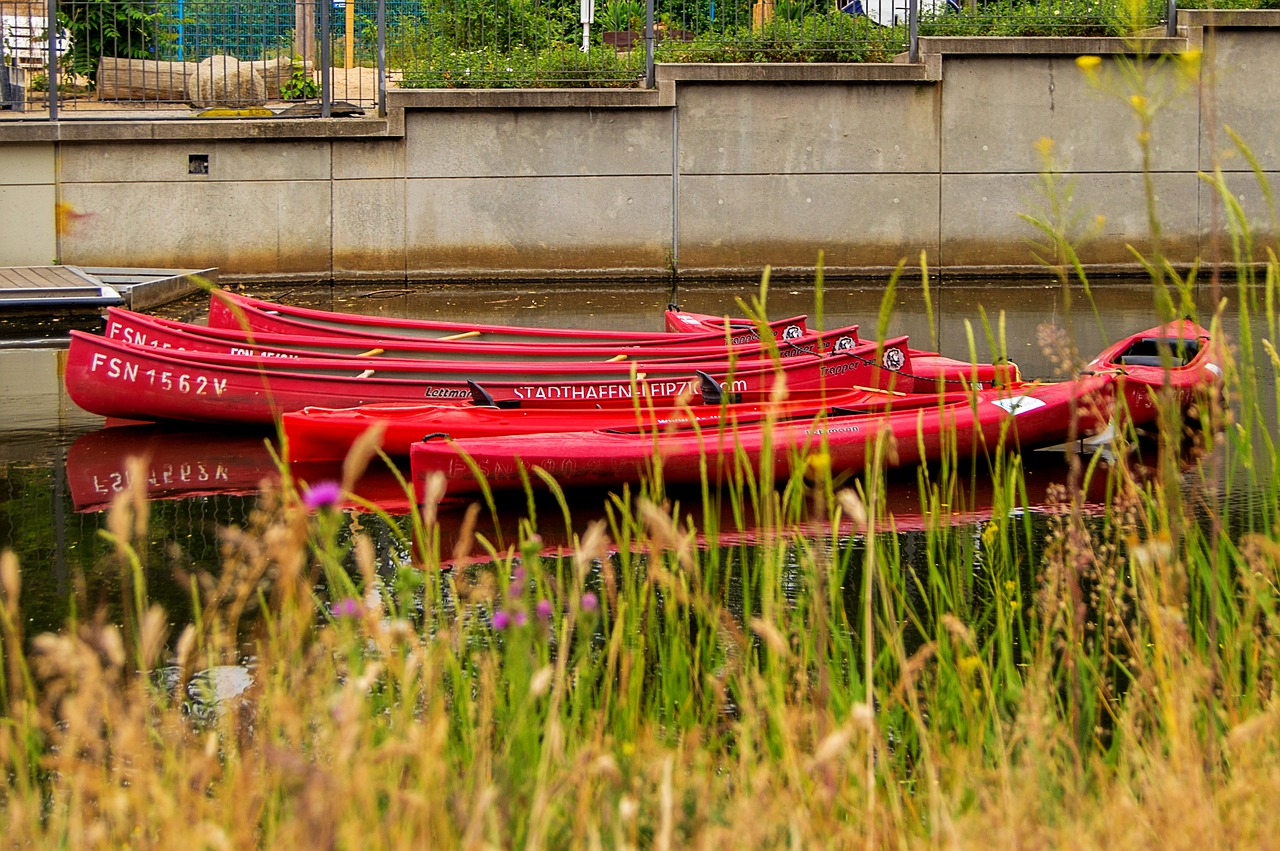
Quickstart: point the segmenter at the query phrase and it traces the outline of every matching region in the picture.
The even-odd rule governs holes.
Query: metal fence
[[[917,35],[1121,35],[1175,20],[1174,0],[1023,0],[0,0],[0,107],[85,115],[110,108],[238,108],[261,114],[318,114],[384,110],[387,83],[415,87],[471,87],[652,86],[654,62],[884,62],[905,51],[915,58]]]
[[[418,0],[340,0],[327,2],[279,0],[0,0],[0,57],[10,89],[22,90],[12,106],[29,110],[70,111],[79,115],[123,108],[224,108],[276,113],[293,108],[293,114],[325,114],[346,108],[369,110],[385,108],[385,65],[380,64],[379,39],[388,6],[407,16],[419,14]]]

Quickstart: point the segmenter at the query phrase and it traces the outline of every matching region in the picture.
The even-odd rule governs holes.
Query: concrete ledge
[[[1187,47],[1187,38],[1147,37],[1136,39],[1093,37],[1072,38],[1058,37],[1005,37],[1001,36],[977,37],[923,36],[919,39],[921,55],[940,54],[947,56],[986,55],[1010,56],[1021,55],[1089,55],[1134,54],[1136,45],[1140,44],[1144,53],[1151,55],[1183,52]]]
[[[201,141],[224,139],[243,140],[263,139],[270,140],[385,137],[391,134],[388,119],[374,118],[313,119],[176,119],[156,118],[142,119],[113,119],[83,119],[53,122],[0,120],[0,142],[50,142],[73,141],[97,142],[118,141],[196,140]]]
[[[1179,27],[1234,28],[1258,27],[1265,28],[1280,28],[1280,10],[1180,10],[1178,12]]]
[[[804,82],[931,82],[924,63],[894,63],[677,63],[656,65],[657,82],[713,82],[736,83],[752,82],[771,83]]]
[[[530,108],[608,108],[653,107],[660,105],[658,90],[635,88],[578,89],[571,88],[550,88],[546,89],[397,89],[388,91],[388,112],[407,109]]]

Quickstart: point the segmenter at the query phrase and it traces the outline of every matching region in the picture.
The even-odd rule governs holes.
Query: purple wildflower
[[[492,625],[495,630],[501,631],[507,629],[511,622],[511,617],[505,610],[497,610],[492,617]]]
[[[510,583],[508,589],[508,595],[513,597],[520,596],[523,592],[526,573],[523,567],[518,566],[512,570]]]
[[[513,622],[516,627],[521,627],[527,624],[527,615],[522,611],[516,611],[512,617]]]
[[[331,606],[331,612],[335,617],[344,618],[355,618],[360,616],[363,612],[363,607],[359,601],[351,597],[347,597]]]
[[[552,603],[546,599],[540,599],[535,606],[535,611],[537,616],[540,620],[547,621],[551,618],[553,611]]]
[[[341,499],[342,489],[338,482],[331,480],[323,480],[307,488],[303,495],[303,502],[309,509],[314,510],[331,507]]]
[[[581,598],[581,606],[584,611],[595,611],[598,607],[599,601],[597,595],[591,592],[585,592]]]

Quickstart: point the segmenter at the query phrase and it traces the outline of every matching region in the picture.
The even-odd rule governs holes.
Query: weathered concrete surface
[[[333,184],[333,269],[336,278],[385,277],[402,277],[406,269],[406,182],[392,178],[365,178],[356,180],[336,180]]]
[[[330,245],[332,226],[330,215],[331,191],[328,181],[279,181],[64,183],[63,200],[80,217],[72,231],[62,236],[63,261],[87,265],[120,266],[166,266],[175,258],[184,257],[188,266],[213,267],[243,273],[258,272],[265,275],[309,274],[314,277],[327,277],[331,268]],[[69,258],[93,258],[88,262]]]
[[[792,84],[782,87],[739,84],[691,86],[681,91],[679,103],[679,167],[681,175],[783,174],[843,174],[938,173],[940,94],[934,84]],[[892,116],[892,120],[874,120],[874,116]]]
[[[946,58],[942,97],[943,173],[1039,173],[1045,166],[1038,140],[1051,139],[1054,167],[1069,172],[1140,172],[1143,156],[1136,139],[1141,128],[1120,78],[1119,61],[1105,56],[1097,73],[1100,84],[1096,88],[1076,66],[1074,58],[1061,56],[993,57]],[[1152,70],[1152,90],[1167,93],[1167,103],[1157,112],[1151,131],[1151,168],[1156,171],[1195,171],[1199,117],[1195,91],[1168,64]]]
[[[1258,178],[1252,172],[1228,171],[1223,170],[1223,183],[1243,213],[1254,242],[1252,259],[1264,262],[1268,257],[1268,248],[1280,256],[1280,224],[1275,217],[1280,214],[1280,208],[1269,205]],[[1199,185],[1200,237],[1199,247],[1200,255],[1207,261],[1218,259],[1227,262],[1234,261],[1231,233],[1224,201],[1216,185],[1201,181]],[[1273,204],[1280,189],[1280,171],[1263,172],[1262,178],[1271,189]]]
[[[405,214],[408,276],[426,277],[485,274],[486,270],[501,272],[605,269],[627,270],[646,275],[660,274],[665,269],[670,245],[671,211],[670,180],[664,177],[513,177],[482,179],[411,179],[406,182]]]
[[[64,152],[61,177],[64,184],[122,184],[164,182],[244,182],[313,180],[328,181],[331,174],[330,150],[332,142],[294,140],[287,145],[269,144],[247,141],[214,140],[203,144],[196,142],[161,142],[145,145],[114,143],[85,143]],[[209,156],[209,174],[194,175],[188,172],[191,154]]]
[[[833,274],[883,268],[926,254],[946,271],[1033,264],[1033,228],[1019,217],[1046,208],[1037,183],[1048,152],[1064,180],[1086,264],[1109,269],[1135,262],[1128,246],[1149,252],[1138,119],[1119,78],[1133,46],[1116,39],[925,39],[917,64],[660,66],[657,90],[393,91],[386,120],[0,123],[0,254],[12,264],[60,261],[88,265],[219,266],[226,277],[411,279],[668,274],[672,263],[692,274],[757,274],[764,264],[800,272],[813,267],[820,249]],[[1279,237],[1245,157],[1233,149],[1223,123],[1239,131],[1277,187],[1280,155],[1273,93],[1280,90],[1280,14],[1198,13],[1182,18],[1181,38],[1144,40],[1152,53],[1205,47],[1202,89],[1186,72],[1194,63],[1167,61],[1152,69],[1145,95],[1160,106],[1151,129],[1150,165],[1169,258],[1182,264],[1227,243],[1213,191],[1197,175],[1218,163],[1265,245]],[[1080,52],[1102,56],[1095,87],[1073,61]],[[208,156],[209,174],[191,174],[191,155]],[[67,230],[57,237],[52,210],[59,200]]]
[[[784,181],[772,175],[681,176],[679,225],[680,268],[707,272],[722,268],[757,271],[767,264],[782,267],[814,267],[820,250],[824,252],[826,265],[834,270],[866,266],[892,266],[904,258],[914,263],[922,250],[937,256],[938,178],[935,174],[797,174]]]
[[[56,259],[55,207],[56,203],[54,151],[51,146],[31,143],[0,146],[0,266],[44,265]]]
[[[406,116],[405,160],[407,177],[459,177],[657,175],[671,175],[671,115],[669,110],[624,111],[612,110],[537,111],[483,110],[414,112]]]
[[[942,207],[967,209],[971,215],[946,217],[943,222],[940,261],[943,266],[1023,265],[1033,261],[1032,246],[1048,242],[1021,215],[1063,223],[1081,255],[1093,264],[1131,264],[1136,261],[1128,245],[1149,257],[1151,249],[1142,175],[1130,173],[1062,174],[1055,186],[1062,212],[1057,214],[1039,175],[946,175],[942,182]],[[1177,259],[1194,258],[1198,245],[1199,200],[1200,182],[1194,173],[1153,174],[1153,182],[1163,231],[1162,250],[1166,255]],[[1047,250],[1038,253],[1048,258]]]
[[[1206,88],[1202,97],[1201,143],[1199,168],[1210,172],[1217,163],[1223,170],[1246,171],[1251,167],[1222,128],[1229,127],[1242,138],[1262,168],[1269,171],[1280,170],[1280,63],[1276,31],[1253,29],[1221,29],[1206,33],[1206,48],[1214,58],[1210,72],[1212,85]],[[1280,11],[1273,16],[1280,27]],[[1280,186],[1272,186],[1280,194]]]

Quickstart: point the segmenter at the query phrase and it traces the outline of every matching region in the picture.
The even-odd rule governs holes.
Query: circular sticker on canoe
[[[835,352],[840,352],[850,350],[854,347],[854,342],[851,336],[847,335],[842,335],[834,342],[832,349]]]
[[[796,339],[802,336],[802,332],[799,326],[794,324],[792,324],[785,327],[782,334],[782,340],[791,340]]]
[[[902,369],[905,364],[905,355],[901,349],[894,347],[886,350],[883,355],[882,360],[882,364],[885,369],[896,372]]]

